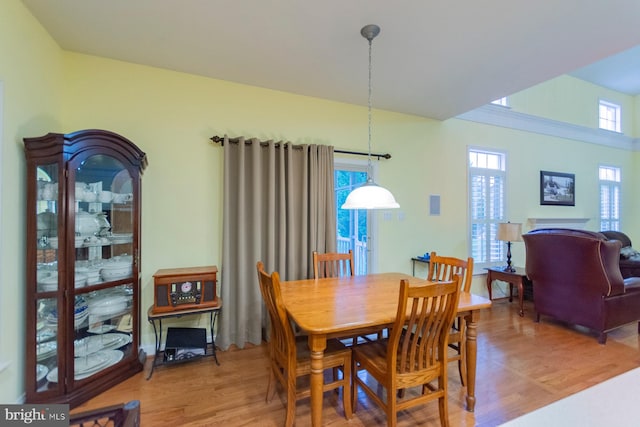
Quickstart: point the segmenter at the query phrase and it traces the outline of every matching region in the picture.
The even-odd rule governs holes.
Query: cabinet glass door
[[[57,381],[49,381],[57,375],[59,348],[61,344],[58,333],[60,324],[59,315],[62,305],[57,304],[59,300],[60,284],[58,273],[58,257],[62,242],[58,241],[59,206],[58,175],[59,169],[57,163],[35,167],[36,175],[35,179],[37,190],[35,195],[36,219],[36,293],[35,306],[36,319],[35,346],[36,362],[35,368],[36,390],[41,391],[57,388]]]
[[[100,153],[83,159],[75,170],[75,182],[73,190],[75,263],[74,268],[74,310],[77,323],[74,327],[74,379],[78,381],[88,378],[130,356],[132,351],[134,305],[133,301],[134,287],[134,211],[132,177],[118,158]]]

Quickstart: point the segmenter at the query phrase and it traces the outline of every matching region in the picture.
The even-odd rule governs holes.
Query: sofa
[[[523,235],[526,251],[526,274],[533,284],[535,321],[540,322],[541,315],[551,316],[566,323],[583,326],[598,333],[598,343],[606,344],[607,333],[614,329],[627,324],[640,321],[640,277],[622,278],[619,266],[619,258],[622,245],[620,241],[607,239],[602,233],[589,231],[557,228],[533,230]],[[640,322],[637,331],[640,333]]]
[[[620,241],[622,245],[619,264],[623,278],[634,277],[640,277],[640,253],[633,248],[631,240],[626,234],[619,231],[603,231],[602,234],[610,240],[616,240]]]

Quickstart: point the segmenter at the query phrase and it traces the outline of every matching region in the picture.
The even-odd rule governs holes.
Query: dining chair
[[[338,252],[323,253],[313,252],[313,258],[314,278],[340,277],[345,276],[354,276],[354,267],[353,251],[349,249],[348,253],[336,253]]]
[[[453,279],[454,275],[459,274],[462,276],[460,285],[463,292],[470,292],[473,272],[473,265],[474,261],[471,256],[465,260],[453,257],[436,255],[436,252],[431,252],[427,280],[436,281],[448,281]],[[450,362],[457,361],[459,373],[462,385],[466,386],[467,381],[466,352],[466,346],[465,331],[466,325],[465,321],[460,315],[454,319],[449,338],[449,347],[455,351],[455,355],[449,355],[448,360]]]
[[[352,406],[356,411],[358,385],[379,406],[386,412],[387,426],[397,426],[397,411],[438,399],[441,425],[448,426],[447,364],[446,359],[447,345],[450,326],[456,313],[460,289],[459,284],[460,276],[455,276],[452,281],[410,286],[408,280],[402,280],[400,286],[397,313],[389,338],[352,346],[353,379]],[[403,393],[399,392],[414,387],[419,387],[420,391]],[[357,374],[366,369],[367,375],[362,378]],[[377,388],[372,382],[369,377],[373,377],[377,383]],[[382,393],[380,388],[384,388],[387,393]]]
[[[313,252],[313,257],[314,279],[348,276],[354,276],[354,264],[353,251],[349,249],[348,253],[336,253],[338,252],[323,253]],[[369,335],[376,334],[378,339],[383,338],[383,331],[379,328],[370,328],[356,335],[350,335],[340,339],[347,339],[351,338],[353,345],[357,344],[359,337],[366,341],[370,341]]]
[[[270,374],[268,383],[266,401],[270,402],[276,394],[276,380],[286,390],[287,400],[287,408],[285,424],[288,427],[294,425],[296,400],[310,396],[310,387],[298,388],[297,383],[298,378],[311,375],[310,351],[308,347],[308,337],[295,335],[282,300],[279,274],[275,271],[270,275],[265,272],[263,262],[257,262],[257,269],[260,288],[269,316],[271,327],[271,334],[269,342]],[[351,378],[351,350],[337,339],[329,339],[324,354],[323,363],[325,369],[341,368],[342,372],[342,378],[333,376],[331,381],[323,383],[323,391],[342,388],[343,394],[343,403],[345,418],[352,419]]]

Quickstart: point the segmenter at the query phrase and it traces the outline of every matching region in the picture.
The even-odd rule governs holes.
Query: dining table
[[[378,273],[374,274],[317,279],[292,280],[281,282],[281,290],[284,306],[290,318],[307,335],[311,361],[311,376],[310,380],[311,392],[311,417],[313,426],[322,426],[323,380],[323,355],[328,339],[355,334],[359,331],[378,327],[382,329],[392,326],[396,317],[401,280],[408,280],[411,286],[420,285],[427,285],[431,282],[413,276],[401,273]],[[477,345],[477,324],[480,310],[491,307],[491,300],[468,292],[460,292],[457,315],[463,317],[466,323],[466,361],[467,368],[466,389],[466,409],[472,413],[475,408],[475,388]]]

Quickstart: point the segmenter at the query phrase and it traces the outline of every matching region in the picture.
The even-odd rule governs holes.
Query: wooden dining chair
[[[282,301],[279,275],[276,271],[270,275],[265,272],[263,262],[257,262],[257,269],[260,288],[269,316],[271,327],[271,336],[269,342],[270,366],[270,374],[268,383],[266,401],[270,403],[276,392],[276,380],[286,390],[287,408],[285,425],[289,427],[295,423],[296,400],[310,396],[310,387],[298,388],[297,383],[298,378],[311,375],[310,354],[307,337],[295,335]],[[333,376],[331,381],[327,382],[323,385],[323,391],[342,388],[343,394],[343,402],[345,418],[352,419],[351,379],[351,350],[337,339],[329,339],[324,354],[323,363],[325,369],[341,368],[342,372],[342,378]]]
[[[323,253],[313,252],[313,258],[314,278],[317,279],[333,277],[354,276],[354,266],[353,251],[349,249],[348,253]],[[353,345],[357,344],[359,337],[366,341],[371,341],[370,335],[376,334],[379,339],[383,338],[383,331],[379,328],[370,328],[356,335],[351,335],[340,338],[347,339],[351,338]]]
[[[436,252],[431,252],[427,279],[433,281],[448,281],[453,279],[454,275],[459,274],[462,276],[460,285],[463,292],[470,292],[473,272],[473,265],[474,261],[471,256],[465,260],[453,257],[436,255]],[[462,385],[466,387],[467,379],[466,352],[466,324],[464,319],[460,316],[455,318],[452,327],[449,338],[449,347],[455,351],[455,355],[449,355],[448,362],[458,361],[458,368]]]
[[[459,284],[460,277],[456,275],[453,281],[409,286],[408,280],[402,280],[400,284],[398,307],[395,321],[388,338],[358,345],[352,348],[353,368],[353,386],[352,395],[354,412],[357,404],[357,387],[360,386],[371,399],[386,412],[388,426],[397,426],[397,412],[433,400],[438,400],[441,426],[448,426],[447,364],[446,357],[448,338],[450,327],[456,313],[460,289]],[[398,392],[417,386],[419,391]],[[368,375],[362,378],[357,373],[365,369]],[[369,377],[373,377],[379,386],[374,388]],[[387,393],[381,393],[380,387],[385,389]]]
[[[349,249],[348,253],[339,253],[335,252],[327,253],[319,253],[315,251],[313,253],[313,258],[314,278],[340,277],[345,276],[354,276],[354,266],[353,251]]]

